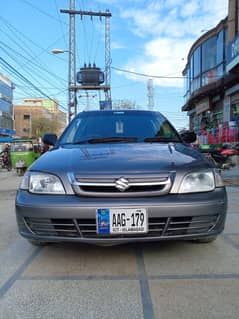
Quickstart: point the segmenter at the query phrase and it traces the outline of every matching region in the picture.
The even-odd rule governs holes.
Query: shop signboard
[[[234,40],[229,43],[226,50],[226,71],[228,72],[237,65],[239,64],[239,35],[237,35],[234,39]]]
[[[16,134],[16,131],[14,130],[0,127],[0,135],[12,136]]]

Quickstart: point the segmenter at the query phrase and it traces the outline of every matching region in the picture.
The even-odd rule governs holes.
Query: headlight
[[[57,176],[49,174],[37,172],[31,172],[27,174],[23,177],[19,188],[27,190],[32,193],[45,194],[65,194],[65,191],[63,186],[60,180]]]
[[[215,169],[214,171],[215,175],[215,181],[216,187],[223,187],[224,185],[224,184],[220,170]]]
[[[196,173],[191,173],[186,175],[183,180],[179,190],[179,193],[188,193],[201,192],[205,192],[214,190],[215,186],[215,183],[214,176],[213,172],[194,172]]]

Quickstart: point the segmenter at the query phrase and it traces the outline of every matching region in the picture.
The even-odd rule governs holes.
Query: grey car
[[[49,242],[70,241],[106,245],[134,242],[183,239],[204,242],[211,242],[224,230],[227,207],[227,197],[225,188],[220,174],[207,159],[189,145],[195,140],[195,134],[191,132],[178,133],[164,116],[158,112],[134,110],[82,111],[72,120],[59,139],[53,134],[45,134],[44,142],[53,146],[50,150],[41,156],[27,171],[23,177],[16,198],[16,215],[20,234],[34,244],[42,244]]]

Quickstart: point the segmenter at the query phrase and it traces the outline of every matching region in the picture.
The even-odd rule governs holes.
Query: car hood
[[[187,170],[201,168],[206,168],[210,166],[207,160],[199,153],[187,145],[181,144],[141,143],[118,143],[116,144],[108,144],[66,145],[51,150],[44,154],[31,166],[30,170],[36,170],[57,173],[72,172],[90,175],[115,174],[138,174],[142,173],[153,174],[164,171]]]

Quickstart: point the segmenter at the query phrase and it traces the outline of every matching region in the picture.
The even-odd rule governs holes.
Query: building
[[[66,114],[59,109],[57,101],[53,100],[38,98],[29,98],[23,100],[23,103],[13,106],[16,134],[17,136],[26,137],[33,137],[37,138],[47,131],[60,135],[66,125]]]
[[[229,2],[229,15],[212,29],[203,34],[192,46],[188,54],[186,66],[183,72],[185,79],[185,103],[182,108],[189,116],[189,127],[196,132],[199,144],[215,144],[229,142],[233,143],[239,141],[239,48],[238,23],[237,10],[238,0],[233,0]]]
[[[14,86],[13,84],[6,75],[0,74],[0,136],[10,136],[15,135],[15,131],[13,125],[12,107],[13,93]]]

